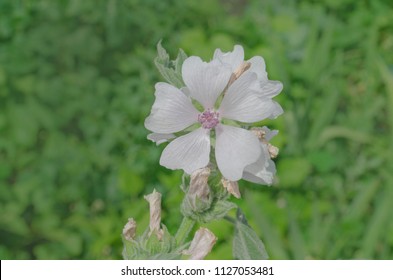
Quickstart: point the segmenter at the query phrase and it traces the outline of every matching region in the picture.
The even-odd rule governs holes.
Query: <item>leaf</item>
[[[177,60],[171,61],[167,52],[162,46],[160,41],[157,45],[157,49],[158,55],[155,59],[154,62],[161,75],[165,78],[167,82],[173,85],[178,88],[184,87],[184,81],[183,83],[181,71],[182,65],[187,56],[184,51],[180,49],[176,59]]]
[[[376,200],[376,205],[378,205],[371,217],[367,225],[366,230],[363,237],[362,244],[363,245],[360,251],[356,253],[356,258],[369,259],[375,258],[378,251],[378,241],[383,242],[379,240],[381,240],[384,233],[388,225],[391,220],[390,216],[392,207],[391,206],[391,202],[393,198],[393,188],[389,184],[384,191],[384,192],[379,195]]]
[[[237,219],[235,225],[235,233],[233,241],[233,255],[235,259],[246,260],[265,260],[269,258],[264,245],[255,232],[248,224],[246,218],[242,212],[238,207],[237,215]]]

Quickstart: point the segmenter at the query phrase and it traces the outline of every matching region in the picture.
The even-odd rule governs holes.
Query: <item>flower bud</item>
[[[205,208],[210,206],[210,189],[208,183],[209,176],[211,171],[209,167],[205,167],[197,170],[193,172],[191,176],[189,189],[187,194],[187,198],[193,210],[197,211],[201,211],[205,210]]]
[[[266,132],[263,128],[259,127],[252,127],[250,131],[254,133],[258,138],[262,143],[265,139]]]
[[[274,146],[269,143],[267,144],[268,150],[268,151],[270,155],[271,158],[275,158],[277,157],[279,152],[279,148],[278,148]]]
[[[155,233],[159,240],[160,239],[162,238],[163,232],[160,227],[161,221],[161,194],[154,189],[153,193],[150,194],[143,197],[149,202],[150,208],[150,223],[149,225],[150,229],[149,236],[154,233]]]
[[[224,188],[231,194],[237,198],[241,198],[241,195],[239,189],[238,182],[234,181],[230,181],[222,177],[221,182],[222,183]]]
[[[268,142],[279,132],[276,130],[271,130],[264,126],[265,127],[255,127],[251,128],[251,132],[252,132],[257,136],[261,143],[266,145],[271,159],[278,157],[279,149]]]
[[[127,223],[126,224],[123,229],[123,236],[126,240],[130,241],[134,239],[136,232],[136,223],[134,219],[133,218],[129,218]]]
[[[190,260],[201,260],[205,258],[206,256],[212,249],[217,240],[216,236],[210,231],[206,228],[200,228],[195,234],[190,246],[188,250],[184,250],[182,254],[189,255],[190,255]]]

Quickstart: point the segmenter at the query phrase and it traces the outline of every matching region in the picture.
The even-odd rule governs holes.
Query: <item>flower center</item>
[[[198,115],[198,120],[201,124],[203,128],[207,129],[211,129],[215,127],[219,122],[219,113],[209,109],[207,109],[202,113]]]

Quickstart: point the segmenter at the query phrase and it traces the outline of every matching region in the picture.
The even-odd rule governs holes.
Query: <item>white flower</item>
[[[262,152],[256,162],[248,166],[244,170],[243,175],[243,179],[254,183],[270,185],[273,183],[274,176],[276,172],[276,168],[274,162],[270,159],[278,155],[278,149],[267,142],[278,133],[277,129],[272,131],[266,127],[262,127],[262,128],[251,130],[256,134],[260,140],[260,144]],[[275,152],[273,155],[271,151]]]
[[[270,99],[274,97],[280,93],[283,88],[282,82],[276,81],[268,80],[268,75],[266,71],[266,66],[265,62],[263,58],[259,56],[255,56],[247,61],[250,65],[244,73],[251,72],[256,74],[259,82],[257,86],[256,90],[259,91],[262,98]],[[216,49],[213,58],[221,62],[221,63],[229,65],[233,73],[237,73],[243,67],[244,63],[244,52],[243,47],[239,45],[235,45],[232,52],[223,53],[220,49]],[[281,106],[277,102],[273,101],[276,108],[272,114],[269,118],[274,118],[283,113]]]
[[[174,133],[180,132],[196,124],[200,124],[200,127],[171,141],[161,155],[160,164],[171,169],[182,169],[189,174],[200,168],[206,167],[210,160],[211,139],[210,134],[214,130],[215,139],[214,148],[218,168],[224,177],[232,181],[236,181],[242,178],[244,168],[257,161],[261,153],[261,145],[256,136],[248,130],[222,123],[224,119],[246,123],[253,123],[281,113],[282,109],[277,107],[271,99],[262,95],[259,89],[259,82],[257,73],[249,71],[243,74],[227,88],[228,83],[233,72],[230,66],[215,59],[208,63],[204,62],[198,57],[192,56],[185,60],[182,67],[182,74],[186,87],[183,91],[167,83],[156,83],[155,99],[150,116],[145,120],[145,127],[153,132],[149,137],[158,143],[166,142],[171,138],[175,137]],[[198,111],[193,104],[197,102],[204,108],[202,112]],[[224,91],[225,95],[221,98]]]

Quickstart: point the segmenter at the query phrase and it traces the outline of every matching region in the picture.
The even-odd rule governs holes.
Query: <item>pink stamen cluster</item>
[[[211,129],[215,127],[219,122],[219,113],[209,109],[207,109],[202,113],[198,115],[198,120],[201,124],[203,128],[207,129]]]

